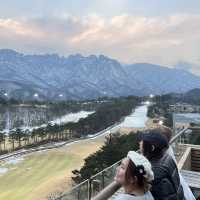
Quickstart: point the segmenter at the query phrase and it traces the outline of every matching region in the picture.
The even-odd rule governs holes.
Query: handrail
[[[101,191],[93,198],[91,199],[94,200],[105,200],[112,196],[113,194],[121,188],[121,185],[115,181],[114,181],[106,187]]]
[[[180,136],[187,130],[188,130],[188,127],[187,127],[183,129],[179,132],[173,137],[171,139],[169,143],[170,145],[174,143],[176,139]]]

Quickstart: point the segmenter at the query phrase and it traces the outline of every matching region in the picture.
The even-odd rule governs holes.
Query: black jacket
[[[159,159],[153,159],[150,161],[152,165],[152,169],[154,173],[154,180],[152,184],[152,191],[151,189],[152,195],[153,195],[155,200],[185,200],[184,195],[182,187],[180,183],[180,180],[177,167],[175,162],[174,161],[171,156],[166,153],[164,153],[162,157]]]

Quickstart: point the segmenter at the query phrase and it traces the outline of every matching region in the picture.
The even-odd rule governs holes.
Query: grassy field
[[[81,141],[68,146],[57,149],[47,151],[39,152],[24,157],[24,160],[16,164],[0,163],[0,168],[7,168],[10,170],[4,174],[0,174],[0,200],[41,200],[45,199],[51,193],[61,191],[65,191],[71,187],[71,171],[74,169],[79,169],[83,164],[83,159],[100,148],[104,142],[104,135],[96,139],[85,141]]]

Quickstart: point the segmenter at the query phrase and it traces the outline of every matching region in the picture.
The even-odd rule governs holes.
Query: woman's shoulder
[[[113,200],[154,200],[154,199],[151,193],[150,192],[146,192],[145,195],[141,196],[135,196],[128,194],[120,194]]]
[[[136,198],[137,197],[132,195],[126,194],[120,194],[113,200],[135,200]]]
[[[146,199],[150,200],[154,200],[154,199],[150,191],[149,191],[145,193],[144,198],[146,200]]]

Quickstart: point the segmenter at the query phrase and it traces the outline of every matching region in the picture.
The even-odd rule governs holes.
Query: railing
[[[117,162],[111,166],[106,168],[102,171],[98,173],[90,178],[74,187],[71,191],[64,194],[56,199],[57,200],[89,200],[93,197],[95,196],[102,190],[112,182],[115,175],[115,172],[117,167],[120,163],[120,161]]]
[[[184,142],[183,138],[187,137],[185,136],[190,133],[190,130],[187,128],[185,128],[181,130],[176,133],[174,137],[170,140],[170,145],[173,149],[173,151],[175,155],[177,162],[180,160],[184,153],[186,149],[187,148],[183,145],[180,145],[184,143]]]
[[[105,169],[97,174],[93,176],[89,179],[83,182],[76,186],[69,192],[64,194],[56,199],[57,200],[103,200],[107,199],[113,195],[120,187],[117,183],[113,181],[115,174],[116,169],[119,164],[120,164],[121,160],[111,166]],[[177,160],[183,155],[185,149],[181,147],[183,146],[179,143],[181,139],[181,138],[188,129],[186,128],[182,130],[181,130],[171,139],[170,144],[172,146]]]

